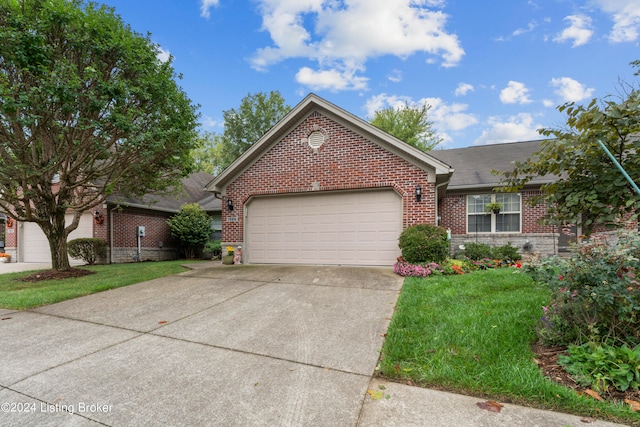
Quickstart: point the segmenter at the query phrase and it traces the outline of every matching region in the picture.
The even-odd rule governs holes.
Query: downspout
[[[110,246],[110,264],[114,264],[114,230],[113,217],[114,219],[113,212],[114,210],[112,206],[109,212],[109,230],[110,238],[109,236]]]
[[[439,187],[441,187],[449,183],[448,179],[447,181],[441,183],[435,186],[435,225],[437,226],[439,225],[438,206],[438,191]]]

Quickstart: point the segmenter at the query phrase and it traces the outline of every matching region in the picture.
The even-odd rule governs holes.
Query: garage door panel
[[[48,240],[38,225],[31,222],[23,222],[21,231],[22,233],[21,242],[22,248],[20,249],[22,256],[22,261],[27,262],[51,262],[51,255]],[[81,216],[78,227],[70,234],[68,240],[80,238],[93,237],[93,217],[89,211]],[[73,219],[73,214],[66,214],[65,219],[67,225],[71,223]]]
[[[390,190],[347,192],[256,198],[247,205],[247,226],[245,242],[245,252],[248,262],[257,263],[342,264],[365,265],[391,265],[399,254],[397,240],[402,228],[402,204],[400,196]]]

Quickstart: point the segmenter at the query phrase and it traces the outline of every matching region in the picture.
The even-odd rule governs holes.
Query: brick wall
[[[232,199],[234,211],[227,210],[227,199],[223,199],[223,243],[228,244],[241,244],[243,239],[243,207],[251,196],[260,195],[376,188],[392,188],[403,197],[403,226],[435,222],[435,197],[434,184],[428,182],[428,174],[407,161],[386,150],[355,132],[315,111],[304,120],[233,181],[227,188],[227,197]],[[314,151],[305,140],[313,131],[321,131],[325,136],[325,143]],[[421,203],[415,201],[415,185],[421,185],[423,195]]]
[[[125,208],[124,210],[114,209],[106,214],[104,224],[94,226],[94,235],[105,240],[110,248],[109,222],[113,217],[113,255],[109,254],[107,260],[112,259],[114,263],[127,262],[132,262],[137,254],[137,226],[145,226],[145,237],[141,237],[141,260],[165,260],[178,258],[177,243],[171,237],[166,222],[171,214]]]
[[[537,190],[524,190],[520,192],[522,198],[521,213],[522,233],[467,233],[467,194],[454,193],[445,195],[440,201],[438,214],[441,218],[440,225],[446,228],[450,228],[452,233],[452,239],[451,243],[452,253],[455,253],[459,245],[471,242],[487,243],[491,246],[500,246],[508,243],[519,248],[521,253],[532,251],[547,254],[557,253],[557,232],[552,226],[540,224],[540,220],[547,214],[546,205],[531,206],[526,202],[533,197],[542,194]]]
[[[11,220],[13,226],[9,228],[8,224],[9,220],[5,221],[2,224],[5,229],[5,245],[4,252],[11,255],[10,262],[17,262],[17,246],[18,232],[17,221]]]

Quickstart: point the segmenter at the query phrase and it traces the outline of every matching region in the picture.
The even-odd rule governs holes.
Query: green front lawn
[[[573,390],[555,383],[543,376],[534,361],[530,346],[536,339],[534,326],[541,315],[541,308],[550,300],[549,293],[533,284],[528,276],[513,268],[489,270],[454,276],[438,276],[427,278],[406,277],[385,342],[379,372],[381,376],[400,381],[410,381],[418,385],[435,388],[507,402],[629,423],[640,423],[640,416],[622,404],[601,403],[588,396],[580,396]]]
[[[82,296],[149,280],[182,272],[188,270],[181,266],[186,261],[179,260],[175,261],[153,262],[86,266],[80,267],[97,273],[81,277],[62,280],[48,280],[37,282],[21,282],[14,279],[29,276],[35,272],[28,272],[0,274],[0,308],[11,309],[27,309],[50,304]]]

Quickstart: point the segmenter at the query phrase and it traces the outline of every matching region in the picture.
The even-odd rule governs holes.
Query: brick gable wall
[[[237,244],[243,242],[243,210],[245,204],[251,196],[307,192],[383,188],[392,188],[403,197],[403,226],[435,222],[435,195],[434,184],[428,182],[428,173],[324,115],[315,111],[272,147],[260,158],[237,177],[226,189],[227,198],[231,198],[235,209],[231,211],[227,210],[227,199],[223,200],[223,242]],[[312,149],[305,140],[313,131],[321,131],[325,136],[325,142],[316,150]],[[415,185],[421,185],[423,195],[421,203],[415,201]]]

